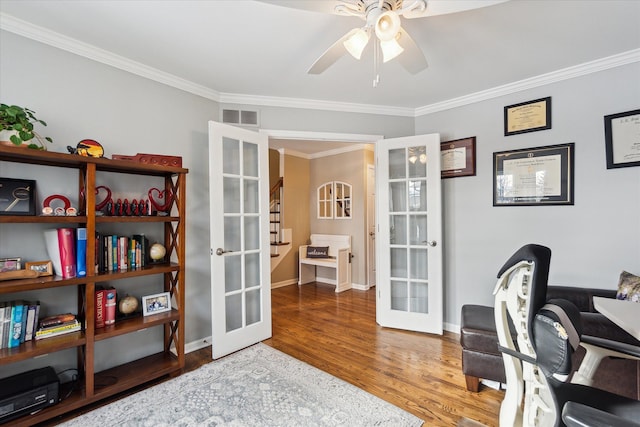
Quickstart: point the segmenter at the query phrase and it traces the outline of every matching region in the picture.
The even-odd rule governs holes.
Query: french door
[[[269,212],[268,139],[266,135],[211,121],[209,127],[210,240],[211,254],[212,340],[212,354],[215,359],[271,337],[271,310]]]
[[[442,269],[442,229],[440,153],[440,139],[438,133],[411,137],[380,140],[376,145],[376,154],[378,158],[376,199],[377,203],[378,237],[376,244],[378,250],[377,277],[376,283],[378,295],[377,310],[377,322],[383,326],[438,334],[442,334],[443,314]]]

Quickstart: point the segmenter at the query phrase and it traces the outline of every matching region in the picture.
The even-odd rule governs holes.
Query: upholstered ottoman
[[[467,389],[476,393],[479,389],[479,379],[486,379],[505,383],[506,381],[502,356],[498,349],[498,342],[495,324],[493,307],[477,305],[463,305],[461,312],[461,324],[460,341],[462,348],[462,369],[465,376]]]

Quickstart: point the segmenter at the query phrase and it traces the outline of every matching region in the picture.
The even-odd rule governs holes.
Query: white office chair
[[[522,426],[551,426],[562,425],[561,414],[565,402],[571,400],[571,393],[575,394],[579,404],[585,403],[580,400],[581,390],[587,390],[592,394],[601,392],[584,384],[565,384],[563,397],[558,398],[546,375],[538,365],[535,338],[533,327],[536,316],[546,303],[546,295],[551,253],[550,249],[540,245],[530,244],[522,247],[507,261],[498,274],[498,281],[494,290],[495,300],[495,317],[500,350],[503,352],[507,387],[500,413],[500,423],[501,427]],[[633,358],[640,358],[640,348],[593,337],[582,337],[580,324],[580,333],[574,339],[574,345],[585,345],[589,356],[585,356],[587,366],[578,377],[578,381],[589,382],[601,359],[611,354]],[[554,372],[552,382],[565,381],[570,377],[571,371],[564,373]],[[517,338],[515,344],[509,331],[508,320],[510,316],[517,333]],[[575,419],[576,410],[571,410],[577,405],[571,404],[568,410],[568,419]],[[607,392],[602,392],[607,399],[612,399]],[[590,341],[590,344],[581,343],[581,339]],[[596,406],[589,399],[587,406]],[[597,343],[607,347],[604,350]]]

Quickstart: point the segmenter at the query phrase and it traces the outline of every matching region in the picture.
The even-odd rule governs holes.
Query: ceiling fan
[[[261,1],[294,8],[310,10],[344,16],[354,16],[366,21],[363,26],[352,29],[333,44],[314,62],[307,72],[311,74],[320,74],[349,52],[355,59],[360,59],[363,51],[372,38],[374,46],[374,72],[376,76],[381,54],[383,63],[396,58],[401,65],[412,74],[416,74],[428,67],[424,53],[401,25],[400,17],[411,19],[453,13],[487,6],[503,2],[508,0],[338,0],[261,0]]]

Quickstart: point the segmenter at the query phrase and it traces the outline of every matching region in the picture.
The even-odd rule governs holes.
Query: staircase
[[[282,211],[283,187],[283,178],[280,178],[276,184],[270,189],[270,233],[271,255],[271,272],[275,269],[282,259],[291,249],[291,230],[284,230],[282,227],[282,220],[281,215]]]

